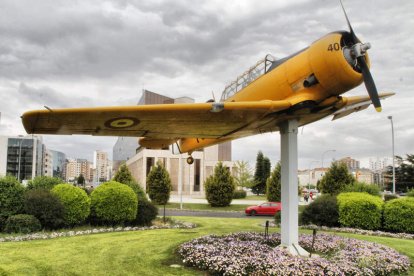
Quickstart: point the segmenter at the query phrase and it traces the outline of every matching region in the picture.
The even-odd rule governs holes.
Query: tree
[[[51,190],[55,185],[64,183],[65,182],[61,179],[57,177],[43,176],[36,176],[34,179],[29,181],[28,184],[27,188],[30,190],[33,189],[44,189]]]
[[[126,185],[133,189],[137,196],[139,200],[148,200],[147,196],[144,191],[139,184],[132,175],[126,164],[122,164],[119,168],[112,180]]]
[[[253,179],[249,165],[249,163],[245,161],[236,161],[236,167],[237,173],[235,177],[234,175],[234,181],[236,186],[241,187],[251,188],[253,184]]]
[[[414,188],[414,154],[407,154],[405,159],[399,156],[395,156],[397,166],[395,168],[395,174],[396,190],[404,192]],[[388,166],[386,173],[384,176],[385,180],[385,183],[387,190],[392,190],[392,175],[393,173],[392,166]]]
[[[263,194],[266,192],[266,183],[267,179],[270,175],[270,169],[271,165],[270,160],[266,157],[265,157],[261,151],[259,151],[257,156],[256,163],[256,168],[254,178],[254,185],[252,188],[253,193],[258,194],[256,195]]]
[[[214,174],[208,177],[204,183],[207,201],[213,207],[218,207],[229,206],[232,200],[235,187],[233,178],[230,173],[229,169],[220,162],[214,167]]]
[[[278,162],[275,167],[271,175],[267,180],[266,185],[266,196],[268,201],[277,202],[281,201],[281,166],[280,162]]]
[[[339,162],[332,162],[331,166],[327,172],[323,177],[320,182],[321,192],[333,195],[337,195],[344,190],[346,186],[354,184],[355,179],[349,172],[345,163]]]
[[[83,175],[84,174],[80,174],[78,178],[77,177],[77,182],[78,186],[82,186],[85,187],[85,179]]]
[[[160,205],[164,205],[164,211],[163,218],[165,224],[165,206],[168,202],[170,197],[170,193],[172,189],[171,181],[169,175],[169,174],[162,164],[159,161],[156,166],[153,167],[147,177],[147,184],[149,196],[151,200],[155,203]]]

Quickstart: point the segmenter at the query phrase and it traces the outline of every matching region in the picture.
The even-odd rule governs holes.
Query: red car
[[[266,202],[256,206],[250,206],[245,209],[246,216],[247,215],[252,215],[250,216],[261,215],[275,215],[275,213],[281,211],[281,203],[279,202]]]

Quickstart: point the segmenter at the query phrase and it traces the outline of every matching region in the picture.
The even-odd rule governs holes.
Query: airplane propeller
[[[364,57],[365,53],[371,46],[369,43],[363,44],[359,41],[355,34],[343,5],[342,0],[340,0],[341,6],[345,16],[350,32],[352,40],[353,45],[350,51],[350,55],[353,60],[357,59],[356,60],[359,66],[362,73],[365,85],[370,98],[376,110],[379,112],[382,110],[381,105],[376,86],[371,74],[368,66]]]

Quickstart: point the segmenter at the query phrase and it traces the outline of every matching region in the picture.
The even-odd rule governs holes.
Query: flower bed
[[[228,275],[388,275],[394,273],[399,273],[407,271],[410,265],[409,258],[388,247],[379,244],[327,234],[318,234],[314,244],[315,251],[324,256],[308,258],[290,255],[287,251],[277,246],[280,244],[280,234],[271,234],[267,240],[263,234],[257,233],[244,232],[222,236],[210,235],[195,239],[180,246],[178,252],[183,259],[184,264],[206,270],[211,274]],[[312,244],[312,235],[300,235],[299,244],[309,252]]]
[[[326,231],[339,232],[357,234],[366,235],[397,238],[402,239],[414,239],[414,234],[404,233],[394,233],[381,231],[377,230],[377,231],[358,229],[354,228],[338,227],[331,227],[312,225],[303,225],[299,227],[303,228],[301,229],[315,229],[323,231]]]
[[[12,242],[34,240],[40,240],[57,238],[62,237],[69,237],[73,236],[86,235],[100,233],[115,232],[138,231],[148,230],[163,229],[191,229],[196,227],[196,225],[191,223],[185,222],[175,221],[171,224],[164,224],[150,226],[140,227],[113,227],[105,228],[105,227],[94,229],[83,230],[75,231],[53,232],[49,233],[41,232],[29,234],[18,236],[11,236],[0,238],[0,242]]]

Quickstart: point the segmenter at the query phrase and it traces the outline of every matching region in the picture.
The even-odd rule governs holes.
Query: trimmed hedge
[[[414,197],[407,197],[405,198],[401,198],[392,200],[385,203],[383,216],[384,218],[384,228],[387,230],[398,232],[414,233]]]
[[[384,197],[384,201],[388,201],[399,198],[398,195],[394,194],[385,194]]]
[[[89,216],[90,212],[90,199],[84,190],[78,187],[73,186],[69,184],[58,184],[52,189],[52,193],[58,197],[64,208],[64,215],[63,217],[66,225],[72,226],[74,225],[81,224]]]
[[[24,202],[24,209],[26,213],[35,216],[41,222],[42,226],[48,229],[56,229],[60,227],[64,224],[64,208],[58,197],[52,194],[49,190],[41,189],[34,189],[26,192]]]
[[[339,226],[339,212],[338,207],[337,200],[336,196],[328,195],[330,194],[326,194],[318,197],[307,206],[304,210],[301,216],[302,222],[304,225],[309,224],[314,224],[320,226],[336,227]]]
[[[355,184],[345,186],[344,190],[341,192],[365,192],[372,195],[376,196],[380,196],[381,194],[381,192],[378,186],[374,184],[368,184],[360,182],[353,183]]]
[[[0,223],[3,224],[9,216],[14,215],[19,213],[23,210],[24,192],[24,188],[18,181],[15,177],[9,176],[0,177]]]
[[[382,211],[383,207],[383,201],[379,197],[370,195],[366,193],[360,193],[352,192],[350,193],[342,193],[337,196],[337,198],[339,209],[339,221],[342,227],[346,227],[357,228],[371,230],[375,230],[381,228]]]
[[[112,225],[119,224],[134,220],[136,218],[138,202],[137,196],[131,188],[126,185],[113,181],[100,184],[91,194],[91,215],[94,222]]]
[[[247,194],[246,191],[242,190],[235,190],[233,194],[233,199],[239,199],[246,198]]]
[[[40,222],[37,218],[32,215],[22,214],[17,214],[19,215],[15,215],[11,216],[7,219],[4,231],[8,233],[21,233],[25,234],[38,231],[41,230],[41,226]]]

